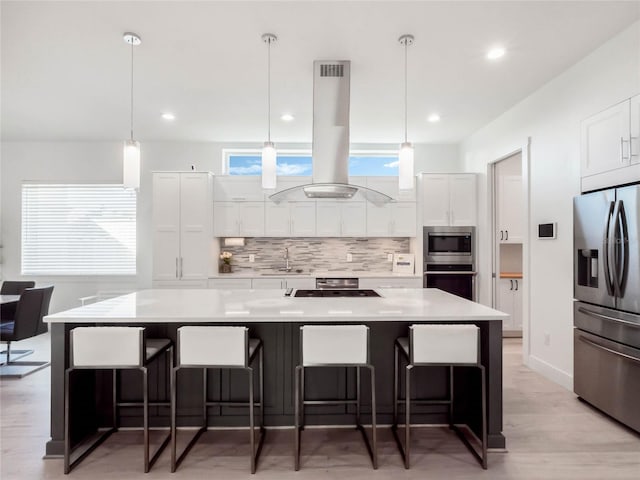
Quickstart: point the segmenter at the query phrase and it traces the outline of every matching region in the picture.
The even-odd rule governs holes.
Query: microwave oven
[[[475,236],[475,227],[454,227],[431,226],[423,228],[423,239],[424,261],[429,263],[434,262],[460,263],[473,263]]]

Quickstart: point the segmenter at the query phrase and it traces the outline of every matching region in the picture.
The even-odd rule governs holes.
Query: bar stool
[[[300,365],[296,366],[295,373],[295,471],[300,470],[301,430],[304,426],[304,405],[323,405],[356,404],[356,427],[361,432],[374,468],[377,469],[376,403],[375,384],[375,368],[370,363],[369,334],[369,327],[362,325],[308,325],[300,327]],[[304,375],[305,368],[316,368],[319,367],[356,367],[356,399],[341,399],[305,400]],[[372,422],[371,445],[360,420],[360,369],[364,367],[369,369],[371,382],[371,412]]]
[[[394,351],[394,402],[392,431],[404,461],[406,470],[410,468],[410,405],[448,405],[449,427],[453,429],[484,469],[487,469],[487,423],[486,400],[486,379],[485,368],[480,362],[480,342],[479,329],[476,325],[464,324],[426,324],[409,326],[409,338],[401,337],[396,340]],[[472,446],[464,434],[453,422],[453,370],[455,366],[477,367],[481,374],[481,407],[482,425],[481,454]],[[411,372],[414,367],[429,367],[432,366],[449,366],[449,397],[444,400],[411,399]],[[407,361],[405,373],[405,432],[404,449],[398,434],[398,404],[403,401],[399,396],[399,356],[400,352]]]
[[[264,422],[264,368],[263,345],[260,339],[249,338],[248,328],[229,326],[187,326],[178,328],[177,345],[177,364],[172,373],[171,452],[171,471],[175,472],[188,453],[208,426],[208,406],[249,406],[249,437],[251,452],[250,465],[252,475],[256,470],[256,464],[261,451],[265,435]],[[176,414],[177,410],[177,372],[184,368],[197,368],[203,370],[203,424],[178,457],[176,450],[177,436]],[[208,401],[207,396],[207,369],[242,369],[248,372],[249,397],[248,402],[227,401]],[[259,402],[254,402],[254,373],[251,364],[258,357],[259,381]],[[256,448],[254,411],[255,407],[259,407],[260,421],[258,444]]]
[[[109,326],[107,327],[76,327],[70,331],[70,349],[69,368],[65,369],[64,392],[64,430],[65,434],[64,455],[64,473],[67,474],[112,433],[118,429],[118,407],[143,406],[144,458],[144,470],[146,474],[170,440],[170,431],[166,436],[154,454],[150,459],[148,406],[166,405],[162,403],[149,402],[148,365],[165,353],[169,361],[169,372],[173,366],[173,343],[168,339],[154,339],[146,338],[144,327],[129,327]],[[112,405],[113,425],[88,446],[83,448],[77,458],[71,461],[72,454],[70,432],[70,401],[69,382],[71,373],[78,369],[89,370],[109,369],[113,371]],[[117,370],[136,369],[142,371],[143,402],[119,402],[117,388]]]

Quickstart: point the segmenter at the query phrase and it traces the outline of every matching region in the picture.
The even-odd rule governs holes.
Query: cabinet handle
[[[500,230],[500,240],[503,241],[504,239],[504,234],[503,230]]]
[[[508,230],[505,230],[505,241],[508,241]]]
[[[510,280],[510,286],[511,284],[510,290],[513,290],[513,280]]]
[[[625,160],[629,160],[629,156],[625,156],[624,153],[624,144],[626,143],[630,143],[630,141],[625,140],[624,137],[620,137],[620,145],[621,161],[624,162]]]
[[[630,157],[636,157],[640,154],[636,153],[633,153],[633,142],[639,139],[637,138],[639,137],[630,136],[629,145],[629,149]]]
[[[515,288],[516,286],[515,290],[518,291],[518,281],[516,278],[515,283]]]
[[[180,257],[180,278],[184,277],[183,276],[183,257]]]
[[[455,222],[454,217],[455,219],[453,210],[451,210],[450,213],[450,224],[453,225],[454,225],[454,220]]]
[[[175,277],[178,278],[178,257],[176,257],[175,272]]]

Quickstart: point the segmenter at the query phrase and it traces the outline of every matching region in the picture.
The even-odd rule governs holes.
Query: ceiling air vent
[[[343,64],[321,64],[320,67],[320,77],[343,77],[344,73]]]

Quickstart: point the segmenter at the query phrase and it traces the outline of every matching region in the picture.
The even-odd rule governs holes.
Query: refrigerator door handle
[[[603,242],[602,246],[603,254],[603,264],[606,288],[607,288],[608,295],[613,296],[614,294],[612,277],[610,267],[610,257],[609,255],[612,242],[610,240],[611,220],[613,216],[614,206],[614,202],[610,202],[605,230],[603,237]]]
[[[579,312],[592,317],[600,319],[612,321],[616,322],[632,327],[636,328],[640,328],[640,324],[636,323],[626,320],[602,314],[586,309],[582,307],[578,307]]]
[[[616,262],[616,270],[618,293],[618,295],[621,299],[624,295],[628,273],[628,268],[630,252],[628,248],[629,240],[628,225],[623,201],[619,199],[616,220],[616,232],[618,232],[622,235],[616,239],[616,245],[620,252],[619,258],[620,262]],[[618,266],[620,267],[620,271],[618,271]]]
[[[582,336],[578,336],[579,339],[584,342],[599,349],[603,350],[607,352],[624,358],[635,362],[640,363],[640,358],[635,357],[606,347],[600,344],[590,340]]]

